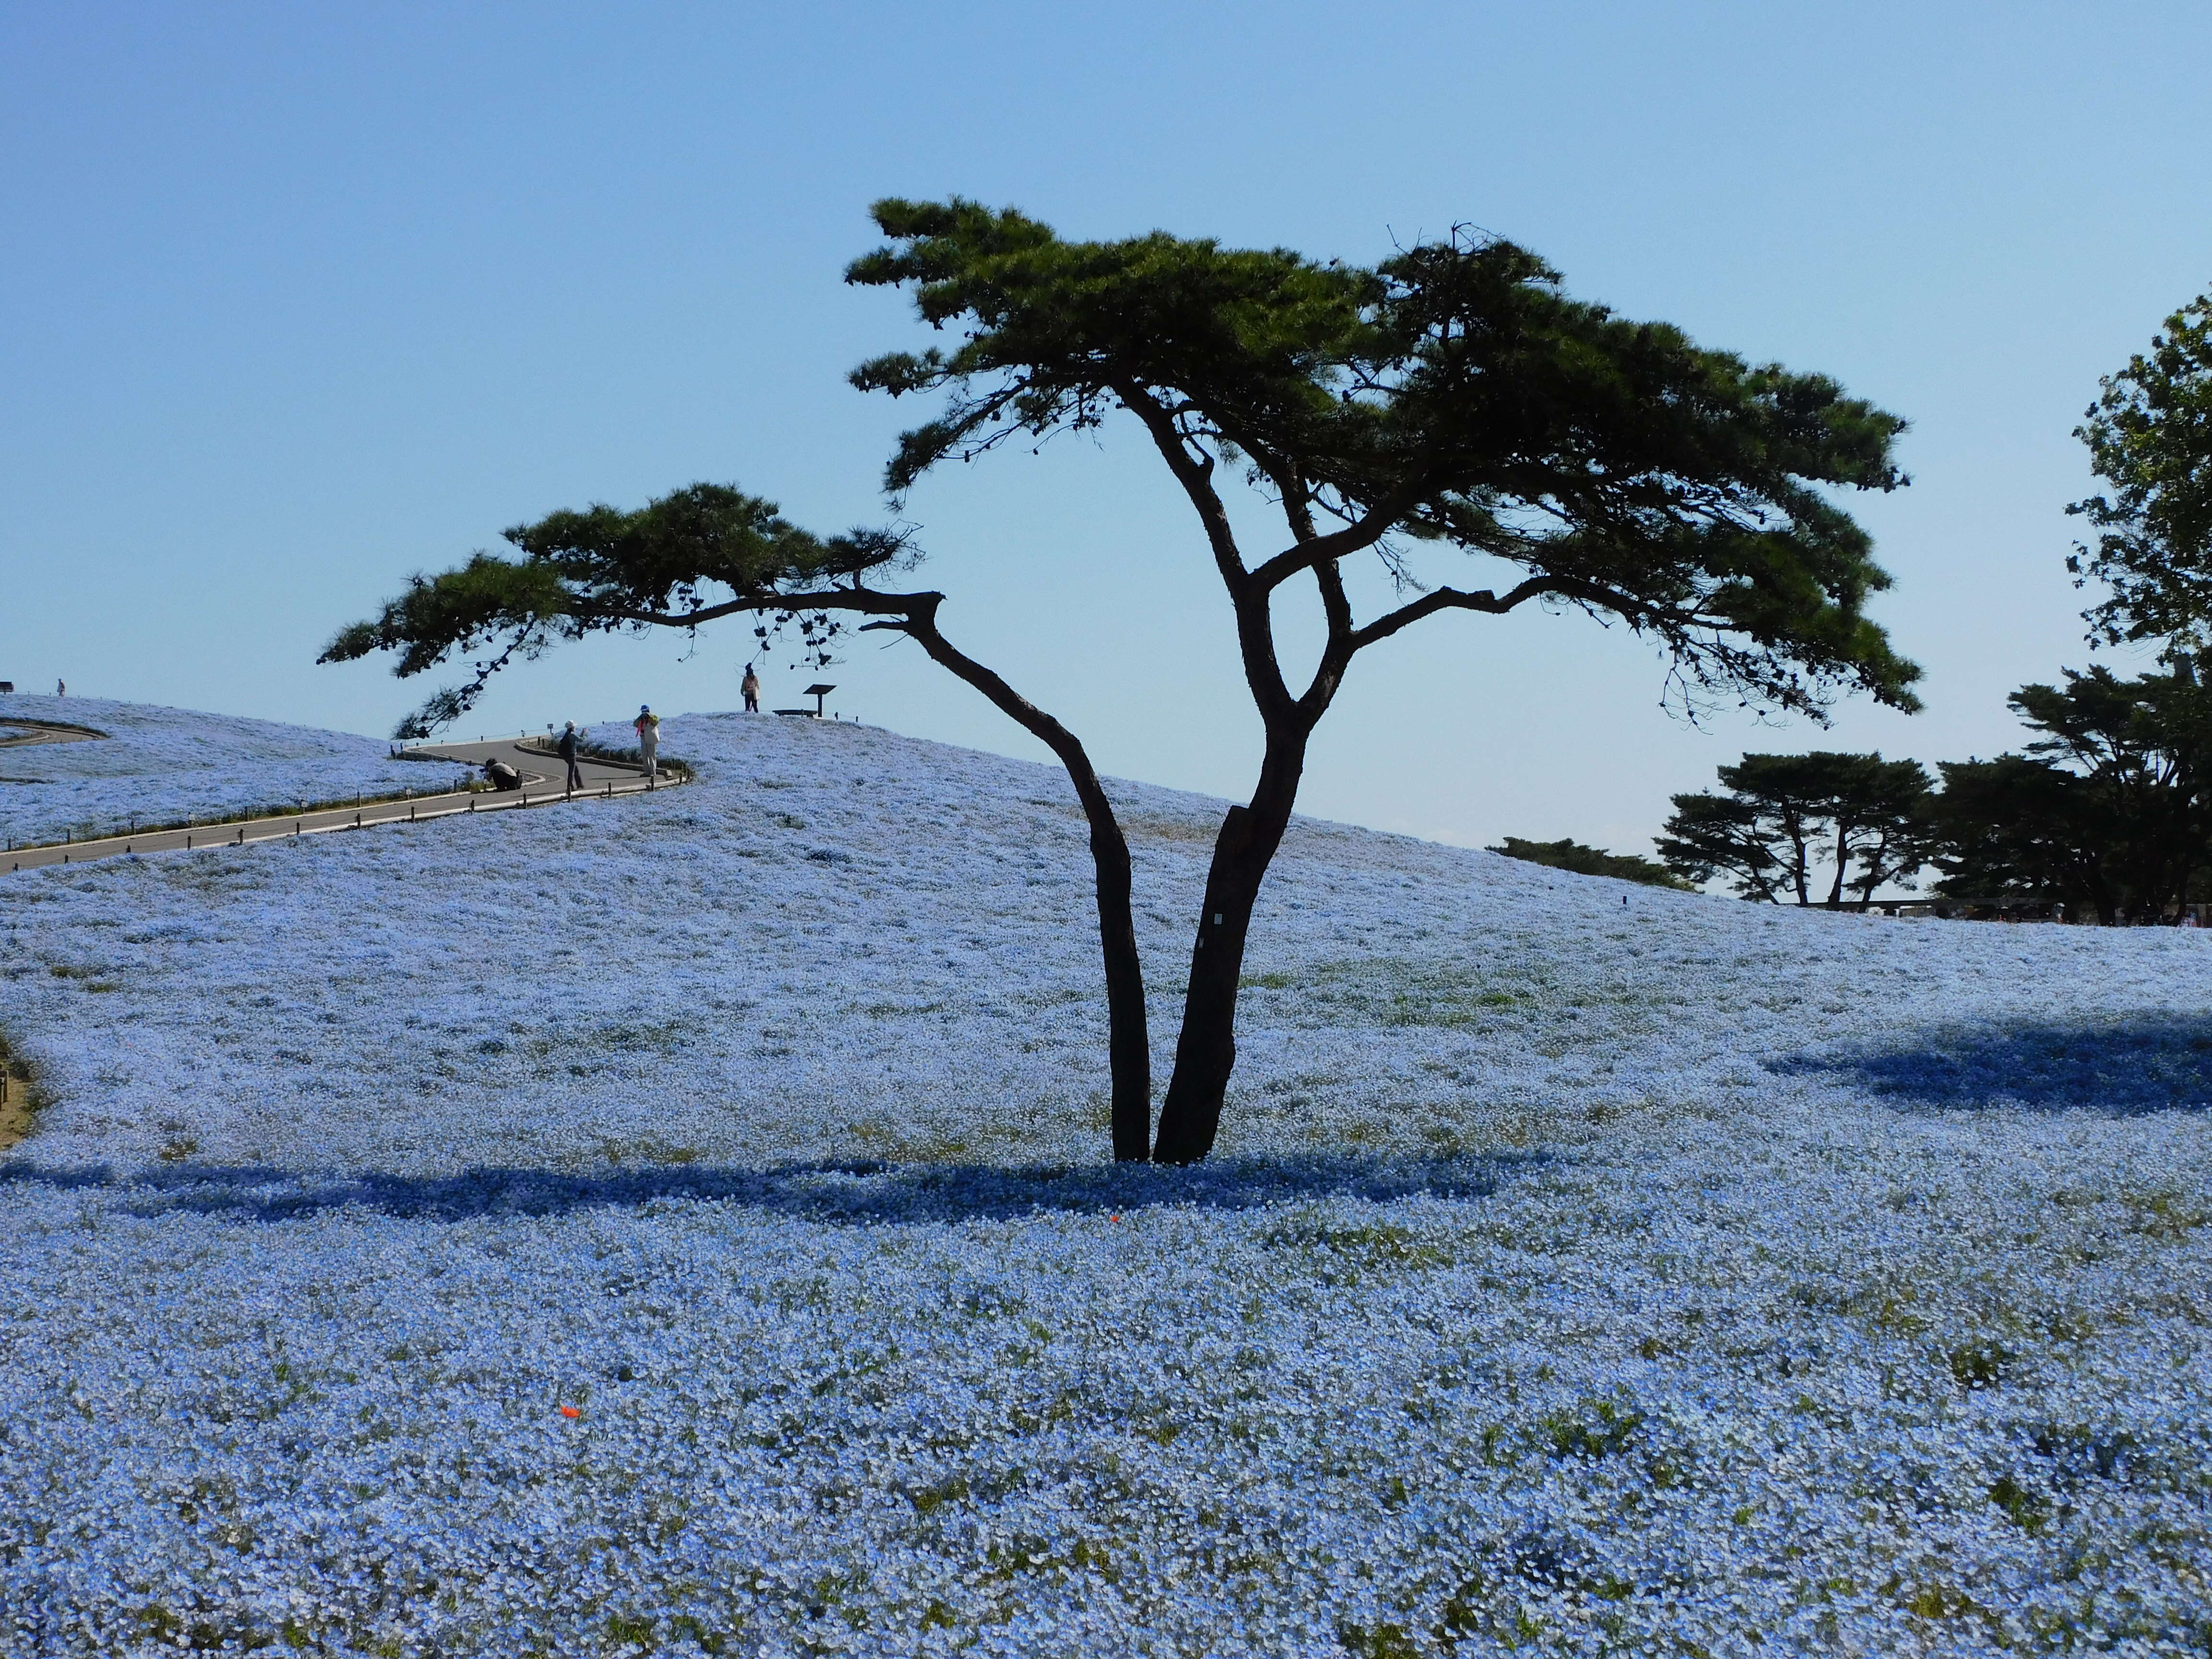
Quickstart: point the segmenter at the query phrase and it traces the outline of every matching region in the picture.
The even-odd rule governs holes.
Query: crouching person
[[[484,774],[497,792],[520,791],[523,787],[521,775],[514,768],[504,761],[495,757],[486,762],[483,768]]]

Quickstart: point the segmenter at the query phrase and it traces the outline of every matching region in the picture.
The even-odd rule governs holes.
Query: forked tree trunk
[[[1227,1086],[1236,1060],[1235,1018],[1249,923],[1261,884],[1287,826],[1303,763],[1304,743],[1273,744],[1251,805],[1230,807],[1217,838],[1194,943],[1175,1066],[1163,1107],[1152,1156],[1156,1162],[1181,1164],[1200,1161],[1209,1154],[1216,1139]]]

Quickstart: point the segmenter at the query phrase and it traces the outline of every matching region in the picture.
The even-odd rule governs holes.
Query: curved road
[[[0,748],[104,739],[108,734],[91,728],[61,723],[0,714]]]
[[[505,761],[524,776],[526,792],[535,797],[548,792],[556,796],[564,795],[565,766],[556,755],[526,745],[541,744],[545,740],[534,737],[524,739],[493,739],[468,743],[407,745],[404,754],[465,763],[480,774],[484,764],[494,757]],[[608,781],[635,783],[642,777],[641,769],[635,763],[611,763],[580,756],[577,763],[587,793],[599,792]]]
[[[558,757],[532,749],[521,739],[494,739],[473,743],[414,745],[404,752],[432,760],[465,764],[480,774],[484,762],[495,757],[515,767],[526,781],[522,791],[502,793],[447,791],[281,817],[209,821],[180,830],[143,832],[0,852],[0,873],[157,851],[200,849],[466,813],[519,809],[572,799],[606,799],[673,786],[677,781],[664,773],[657,782],[647,780],[638,765],[582,758],[577,762],[584,787],[572,795],[565,787],[565,768]],[[18,741],[65,741],[99,734],[79,731],[70,737],[35,738]],[[0,728],[40,724],[0,716]],[[425,769],[445,782],[450,775],[441,767]]]

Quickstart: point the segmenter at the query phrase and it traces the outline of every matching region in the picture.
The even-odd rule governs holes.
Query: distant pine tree
[[[1717,769],[1725,793],[1678,793],[1656,847],[1669,868],[1700,884],[1726,875],[1744,898],[1779,903],[1790,895],[1798,905],[1843,908],[1850,893],[1863,912],[1881,884],[1910,878],[1927,861],[1929,783],[1924,769],[1915,761],[1885,762],[1880,755],[1818,751],[1800,755],[1746,754],[1740,763]],[[1826,900],[1815,900],[1817,866],[1830,867]]]
[[[1603,876],[1684,890],[1695,890],[1694,887],[1656,861],[1638,856],[1620,854],[1566,839],[1540,842],[1508,836],[1502,843],[1486,849],[1514,859],[1580,874]]]

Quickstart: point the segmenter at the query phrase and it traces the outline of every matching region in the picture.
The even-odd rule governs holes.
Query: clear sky
[[[1443,617],[1364,657],[1316,744],[1304,811],[1461,842],[1563,835],[1641,851],[1677,792],[1747,748],[1863,747],[1936,760],[2015,744],[2005,693],[2088,659],[2063,561],[2088,477],[2071,428],[2107,374],[2212,278],[2212,8],[2191,4],[1109,4],[43,6],[0,6],[0,678],[381,734],[429,688],[368,665],[314,666],[322,643],[400,586],[556,506],[642,501],[696,478],[738,483],[823,530],[884,516],[876,485],[903,409],[846,386],[854,361],[917,338],[902,301],[841,284],[877,196],[966,193],[1091,237],[1164,229],[1364,261],[1461,222],[1512,236],[1560,265],[1572,291],[1753,356],[1823,372],[1907,418],[1911,489],[1863,507],[1897,584],[1875,612],[1928,673],[1922,716],[1847,706],[1832,729],[1670,720],[1650,653],[1580,617]],[[1220,593],[1184,507],[1126,428],[932,479],[910,501],[951,635],[1082,733],[1108,772],[1231,795],[1249,788],[1257,744]],[[505,674],[465,732],[732,705],[750,635],[575,645]],[[1018,731],[908,647],[865,641],[833,671],[833,708],[902,731],[1043,758]],[[776,669],[772,702],[805,681]]]

